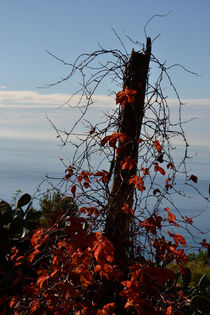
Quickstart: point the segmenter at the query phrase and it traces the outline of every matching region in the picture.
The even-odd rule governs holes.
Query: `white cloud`
[[[63,106],[76,106],[80,100],[81,96],[76,94],[72,99],[72,95],[59,93],[53,93],[43,94],[33,91],[0,91],[0,107],[30,108],[34,107],[39,108],[44,108],[45,105],[48,108],[53,108]],[[113,106],[114,102],[114,98],[109,96],[101,95],[97,95],[93,97],[94,106],[107,107]],[[86,105],[87,100],[84,98],[80,106]]]
[[[81,111],[75,109],[71,110],[69,106],[75,107],[79,100],[79,96],[74,97],[71,103],[67,101],[71,98],[71,95],[59,93],[48,93],[43,94],[33,91],[0,91],[0,135],[3,136],[37,138],[55,138],[55,133],[46,118],[46,113],[56,126],[61,129],[70,130]],[[182,116],[184,121],[195,117],[197,118],[184,126],[190,144],[201,145],[206,145],[210,146],[210,126],[209,122],[210,112],[210,99],[186,99],[181,101],[186,105],[182,105]],[[103,121],[103,112],[117,108],[115,102],[115,96],[95,95],[93,99],[94,103],[90,105],[90,110],[86,118],[93,124]],[[172,120],[177,118],[178,101],[174,99],[168,99],[168,103],[171,110],[171,116]]]

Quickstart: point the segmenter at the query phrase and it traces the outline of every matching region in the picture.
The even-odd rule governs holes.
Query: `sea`
[[[32,196],[37,195],[37,191],[41,192],[48,189],[48,182],[44,180],[49,177],[56,178],[63,178],[65,173],[65,167],[63,163],[69,165],[73,154],[73,148],[70,146],[63,147],[59,141],[43,139],[32,139],[24,138],[20,139],[0,137],[0,199],[12,203],[17,192],[28,193]],[[189,217],[194,217],[194,223],[196,227],[190,231],[191,235],[184,230],[179,233],[190,239],[192,245],[192,239],[200,240],[205,239],[210,242],[210,204],[209,200],[210,170],[210,147],[198,146],[190,146],[190,154],[194,157],[188,161],[189,174],[197,175],[198,179],[197,185],[192,182],[204,196],[205,198],[187,188],[186,194],[187,198],[175,197],[174,202],[182,215]],[[183,153],[184,147],[178,145],[174,152],[175,158],[180,159]],[[177,185],[182,186],[182,177],[177,179]],[[38,208],[39,202],[35,198],[35,208]]]

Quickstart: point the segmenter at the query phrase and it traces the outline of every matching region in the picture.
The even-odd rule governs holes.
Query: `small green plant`
[[[209,259],[208,255],[208,251],[201,251],[197,254],[193,253],[189,254],[188,260],[183,269],[181,273],[177,264],[171,264],[167,267],[174,272],[176,276],[174,281],[177,283],[177,287],[181,288],[185,297],[189,300],[184,309],[185,314],[210,314],[210,302],[208,298],[210,291],[210,269],[208,265]]]
[[[46,227],[50,225],[52,226],[58,222],[59,220],[59,225],[64,225],[67,217],[78,217],[79,215],[78,207],[75,201],[72,197],[67,197],[62,195],[59,191],[51,193],[48,191],[47,193],[43,195],[42,199],[40,201],[41,221],[41,225]]]

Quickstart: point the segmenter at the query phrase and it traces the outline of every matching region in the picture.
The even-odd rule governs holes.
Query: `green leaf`
[[[16,208],[20,208],[24,206],[30,202],[31,201],[31,197],[30,195],[26,193],[27,194],[22,195],[20,198],[17,202]]]

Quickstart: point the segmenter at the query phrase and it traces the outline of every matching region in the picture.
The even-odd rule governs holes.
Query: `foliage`
[[[210,257],[210,253],[209,250],[200,250],[197,254],[195,253],[190,253],[188,256],[188,261],[191,262],[201,262],[205,265],[209,264]]]
[[[2,304],[2,310],[5,306],[3,302],[7,301],[7,296],[15,293],[21,291],[21,284],[26,283],[25,280],[29,274],[33,274],[32,269],[26,270],[22,269],[18,270],[11,260],[15,256],[19,253],[19,260],[16,265],[21,265],[21,260],[29,247],[30,243],[29,239],[33,232],[39,225],[40,212],[34,210],[31,206],[31,196],[28,194],[24,194],[18,199],[14,209],[6,202],[2,200],[0,203],[0,237],[1,241],[0,246],[0,308]],[[28,205],[24,212],[23,207],[27,205]],[[24,273],[24,279],[22,276]]]
[[[79,214],[78,208],[73,198],[71,197],[62,196],[61,192],[58,191],[50,193],[49,191],[43,195],[40,201],[41,221],[42,222],[40,222],[42,226],[49,226],[49,225],[53,226],[56,222],[56,221],[61,223],[63,221],[67,218],[71,216],[78,216]]]
[[[147,38],[147,48],[138,52],[132,51],[131,55],[117,50],[100,50],[93,53],[81,55],[72,66],[72,70],[67,80],[78,70],[82,76],[82,88],[77,108],[81,115],[69,132],[59,130],[54,126],[58,137],[66,144],[68,140],[75,148],[75,153],[70,165],[63,163],[65,167],[64,176],[54,188],[58,191],[64,188],[63,193],[46,194],[41,202],[41,219],[30,237],[30,245],[24,253],[19,249],[10,247],[7,256],[9,263],[17,274],[11,284],[12,289],[18,283],[19,289],[6,294],[1,299],[3,314],[77,314],[106,314],[177,315],[200,312],[208,312],[209,306],[207,299],[208,278],[204,275],[195,288],[190,288],[191,272],[186,268],[187,258],[184,249],[187,245],[186,240],[179,231],[180,227],[186,227],[187,231],[193,224],[193,217],[184,217],[173,203],[172,196],[175,193],[183,194],[176,189],[176,175],[180,172],[185,175],[186,185],[190,185],[196,192],[197,175],[188,174],[185,163],[188,145],[183,130],[180,115],[177,124],[170,122],[170,112],[166,97],[163,96],[161,84],[163,76],[167,77],[175,92],[178,96],[165,67],[152,55],[152,60],[159,68],[160,74],[155,85],[149,82],[148,70],[151,52],[151,40]],[[94,91],[107,75],[113,75],[115,80],[120,80],[122,88],[116,95],[116,103],[119,107],[109,114],[104,122],[92,124],[83,118],[91,105]],[[172,138],[180,135],[186,145],[186,151],[182,162],[178,166],[171,153],[173,149]],[[10,205],[2,204],[2,222],[7,225],[11,217]],[[168,266],[175,261],[182,275],[182,284],[178,285],[176,275]],[[110,54],[116,60],[103,63],[95,62],[98,57]],[[24,205],[23,198],[18,201],[18,208]],[[82,132],[77,129],[81,121],[83,125]],[[208,248],[208,243],[203,239],[202,246]],[[96,157],[95,162],[91,163],[93,153]],[[86,82],[86,69],[90,77]],[[180,101],[179,114],[181,110],[181,101]],[[81,103],[85,99],[87,104]]]

